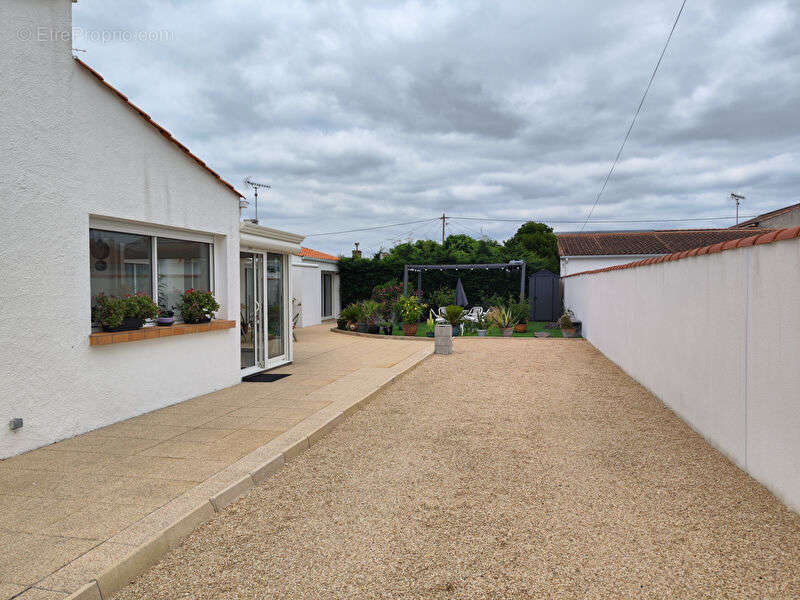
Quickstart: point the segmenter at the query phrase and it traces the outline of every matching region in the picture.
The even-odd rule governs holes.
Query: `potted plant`
[[[463,307],[455,305],[450,305],[445,307],[445,317],[452,327],[452,334],[454,337],[459,335],[460,331],[460,325],[464,312]]]
[[[206,323],[211,321],[217,311],[220,307],[213,295],[210,291],[203,291],[192,289],[188,289],[182,295],[177,307],[184,322],[189,324]]]
[[[95,299],[96,304],[93,308],[93,315],[96,322],[100,324],[103,331],[112,332],[138,330],[146,320],[156,318],[159,312],[158,306],[148,297],[142,294],[113,298],[101,293]]]
[[[346,330],[347,328],[347,320],[343,315],[341,311],[339,316],[336,320],[337,324],[337,329],[342,330]]]
[[[364,311],[365,318],[367,325],[367,333],[374,334],[379,333],[379,312],[382,306],[377,301],[371,300],[366,300],[362,302],[362,307]]]
[[[571,310],[567,310],[561,316],[558,321],[558,324],[561,330],[563,338],[572,338],[576,336],[576,328],[573,321],[574,315]]]
[[[489,318],[501,331],[501,335],[504,337],[512,337],[514,330],[514,326],[516,322],[513,312],[510,307],[501,305],[492,308],[489,312]]]
[[[416,336],[418,324],[422,311],[422,307],[417,296],[412,295],[402,297],[398,300],[397,305],[398,312],[401,319],[403,332],[405,336]]]
[[[386,320],[382,320],[380,326],[382,331],[384,335],[392,335],[393,333],[393,325],[391,321]]]
[[[429,316],[426,322],[426,337],[431,337],[429,338],[435,337],[435,329],[436,321],[435,316],[432,310],[429,310]]]
[[[520,333],[525,333],[527,330],[527,325],[530,309],[530,304],[526,302],[511,303],[511,309],[517,322],[514,326],[514,331]]]
[[[357,332],[362,333],[368,333],[368,328],[367,315],[363,301],[355,304],[358,310],[357,323]]]
[[[174,315],[174,311],[164,308],[160,308],[159,313],[157,319],[157,326],[170,326],[174,324],[175,320]]]
[[[345,329],[352,331],[357,331],[357,324],[360,313],[358,306],[351,303],[341,310],[340,317],[345,323]]]
[[[488,326],[488,321],[486,313],[482,313],[478,316],[476,324],[477,330],[477,335],[480,337],[486,337]]]

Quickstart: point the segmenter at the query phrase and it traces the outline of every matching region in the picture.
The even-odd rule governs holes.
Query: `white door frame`
[[[240,249],[240,266],[241,264],[241,254],[257,255],[261,257],[262,269],[262,279],[261,294],[259,298],[255,265],[254,263],[253,294],[254,299],[257,304],[255,319],[255,330],[253,334],[255,361],[256,365],[249,367],[241,368],[241,373],[242,377],[261,372],[265,370],[266,360],[266,311],[264,305],[264,296],[266,280],[266,252],[261,250],[253,249]],[[259,348],[265,362],[259,363]],[[258,324],[259,317],[261,320],[260,328]],[[240,267],[240,278],[241,276],[241,265]]]
[[[285,364],[291,361],[292,328],[291,317],[291,309],[289,301],[290,296],[289,291],[289,267],[288,254],[276,252],[267,252],[270,254],[281,256],[282,298],[282,312],[283,321],[282,334],[284,342],[283,347],[284,353],[278,357],[268,358],[268,340],[267,335],[269,312],[265,304],[265,322],[264,326],[265,358],[266,369],[272,369]],[[268,282],[267,277],[267,257],[265,254],[264,273],[264,285],[263,287],[266,299],[266,294]]]

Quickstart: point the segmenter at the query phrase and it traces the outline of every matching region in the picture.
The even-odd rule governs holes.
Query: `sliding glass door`
[[[241,368],[244,376],[285,363],[288,359],[288,328],[287,311],[286,256],[281,254],[250,252],[240,252],[241,347]]]
[[[286,357],[286,322],[285,311],[286,307],[285,298],[285,280],[284,255],[268,253],[267,258],[267,342],[268,359],[275,361]]]
[[[264,369],[266,365],[264,353],[264,308],[263,304],[264,288],[264,255],[259,253],[241,252],[240,258],[241,346],[241,370],[252,372]]]

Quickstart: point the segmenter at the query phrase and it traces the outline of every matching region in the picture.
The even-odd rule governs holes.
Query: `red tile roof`
[[[786,207],[762,214],[749,220],[743,222],[734,227],[738,228],[749,227],[749,228],[758,227],[762,221],[767,221],[773,218],[796,210],[800,210],[800,203],[792,205]]]
[[[338,257],[330,254],[324,253],[320,251],[314,250],[309,248],[301,247],[300,256],[325,260],[338,261]]]
[[[75,62],[92,75],[141,117],[151,125],[158,130],[160,134],[175,145],[188,156],[196,162],[239,198],[245,197],[213,170],[209,166],[175,138],[164,128],[157,123],[145,112],[134,104],[123,94],[118,90],[112,86],[96,71],[75,56]]]
[[[680,230],[633,231],[629,232],[598,232],[557,234],[559,256],[609,256],[633,254],[637,255],[656,254],[668,254],[754,235],[752,229],[687,229]]]
[[[734,249],[792,239],[800,238],[800,226],[792,228],[775,230],[763,232],[743,238],[733,239],[726,242],[722,242],[711,245],[635,262],[593,270],[585,271],[564,276],[564,278],[616,270],[626,269],[679,260],[691,257],[706,255]]]

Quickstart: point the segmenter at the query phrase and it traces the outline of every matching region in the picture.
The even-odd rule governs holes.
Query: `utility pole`
[[[736,224],[738,227],[739,221],[739,210],[740,204],[742,200],[746,199],[745,196],[734,193],[730,193],[730,198],[735,202],[736,208]]]
[[[445,242],[445,231],[446,219],[446,215],[443,211],[443,214],[441,218],[442,222],[442,246],[444,246]]]

